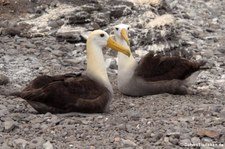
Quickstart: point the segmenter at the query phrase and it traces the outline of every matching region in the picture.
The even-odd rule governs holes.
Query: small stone
[[[4,85],[8,83],[9,83],[9,78],[6,76],[2,74],[0,74],[0,85]]]
[[[192,137],[191,140],[192,144],[197,144],[201,143],[201,140],[197,137]]]
[[[125,147],[136,147],[138,145],[132,141],[127,139],[126,141],[126,139],[122,139],[122,143],[123,143]]]
[[[182,140],[183,139],[190,139],[190,134],[186,133],[184,133],[180,135],[180,139]]]
[[[176,138],[179,138],[180,136],[180,132],[173,131],[175,132],[169,131],[171,132],[167,132],[166,135],[168,136],[172,136]]]
[[[53,149],[53,145],[49,142],[51,141],[47,141],[47,142],[43,144],[43,149]]]
[[[76,32],[57,32],[56,35],[56,39],[61,42],[64,41],[66,41],[72,43],[77,43],[81,41],[81,37],[80,33]]]
[[[184,140],[180,140],[179,145],[182,146],[187,146],[191,145],[191,140],[189,139],[182,139]]]
[[[75,65],[75,66],[85,60],[84,59],[83,57],[77,57],[74,59],[65,59],[64,62],[67,63],[72,64],[70,65]]]
[[[9,132],[14,129],[16,125],[14,121],[8,121],[4,122],[4,130],[5,132]]]
[[[115,137],[114,140],[114,142],[118,142],[122,139],[119,137]]]
[[[201,140],[202,143],[212,143],[214,141],[212,139],[207,137],[203,137]]]
[[[225,109],[224,109],[220,111],[220,117],[225,118]]]
[[[36,137],[38,138],[33,138],[35,139],[31,140],[30,145],[29,143],[30,148],[35,148],[39,147],[45,142],[43,138],[41,137]]]
[[[115,59],[111,61],[109,67],[109,68],[114,69],[118,69],[118,66],[116,60]]]
[[[163,136],[163,134],[162,133],[158,133],[156,134],[152,133],[151,135],[153,142],[156,142],[160,140]]]
[[[179,139],[170,137],[169,140],[169,142],[175,145],[177,145],[179,143]]]
[[[0,117],[4,116],[8,114],[9,114],[9,113],[8,109],[0,109]]]
[[[26,147],[28,144],[28,142],[26,140],[22,139],[18,139],[14,140],[14,141],[18,148],[19,147],[23,149],[26,149]]]
[[[24,46],[27,48],[31,48],[35,49],[36,47],[37,46],[33,44],[28,42],[29,43],[25,43]]]

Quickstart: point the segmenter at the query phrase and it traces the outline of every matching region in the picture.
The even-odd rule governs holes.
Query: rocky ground
[[[123,22],[132,25],[131,38],[131,46],[137,60],[149,51],[169,55],[179,55],[190,59],[207,61],[206,68],[200,75],[196,83],[192,88],[197,94],[182,96],[165,94],[135,98],[122,95],[116,87],[116,72],[117,66],[115,53],[109,51],[105,52],[108,70],[115,92],[109,113],[85,115],[79,114],[74,115],[68,114],[39,114],[22,99],[0,95],[0,148],[4,149],[19,148],[43,148],[47,149],[58,148],[86,148],[90,149],[109,148],[122,148],[127,149],[136,148],[140,149],[155,148],[180,148],[221,149],[225,148],[225,94],[225,45],[225,13],[223,9],[224,2],[220,0],[209,1],[205,0],[192,1],[188,0],[168,0],[162,2],[155,0],[149,0],[149,4],[141,3],[148,0],[116,1],[78,0],[69,1],[57,0],[53,1],[47,0],[0,0],[0,92],[5,89],[20,90],[31,80],[39,75],[46,74],[51,75],[84,71],[86,62],[85,49],[86,36],[90,30],[101,28],[111,32],[113,25]]]

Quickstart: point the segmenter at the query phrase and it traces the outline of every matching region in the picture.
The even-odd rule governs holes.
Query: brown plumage
[[[109,109],[109,105],[112,98],[112,88],[108,78],[104,62],[104,58],[102,52],[102,48],[106,46],[118,51],[122,52],[129,56],[130,54],[129,49],[124,48],[113,40],[107,33],[101,30],[96,30],[91,33],[87,40],[87,70],[82,74],[68,74],[52,76],[40,76],[35,79],[24,89],[20,92],[14,93],[10,95],[12,95],[20,97],[24,99],[36,110],[40,113],[44,113],[48,112],[55,113],[81,112],[86,113],[98,113],[107,112]]]
[[[155,55],[155,57],[153,53],[149,53],[141,59],[137,66],[135,70],[135,75],[136,75],[142,78],[147,81],[157,81],[178,79],[179,80],[183,80],[190,76],[194,72],[199,70],[202,63],[194,62],[192,62],[186,59],[184,59],[180,57],[174,57]]]
[[[14,94],[24,99],[36,110],[40,113],[47,113],[45,112],[58,113],[76,112],[93,113],[99,113],[104,112],[105,108],[110,100],[111,98],[111,94],[109,90],[102,85],[84,75],[78,74],[79,75],[73,74],[64,74],[66,75],[50,76],[40,76],[35,79],[23,90],[19,93]]]

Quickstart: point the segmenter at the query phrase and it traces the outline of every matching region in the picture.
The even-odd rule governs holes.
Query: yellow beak
[[[131,54],[129,49],[127,48],[125,48],[123,47],[114,40],[113,41],[112,37],[109,37],[108,41],[107,42],[107,47],[112,48],[114,50],[119,51],[117,52],[122,52],[123,53],[129,57],[130,57]]]
[[[126,29],[122,29],[121,31],[121,35],[123,39],[127,42],[128,45],[130,45],[130,44],[127,31]]]

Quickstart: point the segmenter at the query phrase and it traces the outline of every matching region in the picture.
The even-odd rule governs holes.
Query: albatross
[[[35,79],[24,89],[20,92],[14,93],[12,95],[20,97],[26,100],[34,109],[40,113],[44,113],[48,112],[55,113],[67,113],[71,112],[94,113],[98,113],[107,112],[109,109],[109,104],[112,98],[113,91],[107,73],[102,51],[102,47],[108,47],[123,53],[128,56],[130,55],[129,49],[123,47],[117,43],[104,31],[100,30],[96,30],[91,33],[88,38],[86,43],[87,51],[87,66],[86,71],[82,74],[73,74],[73,73],[61,75],[51,76],[43,75],[45,76],[40,76]]]
[[[193,62],[183,58],[179,57],[171,57],[165,56],[155,55],[149,52],[137,63],[132,54],[128,57],[122,54],[118,53],[118,87],[121,92],[126,95],[135,96],[141,96],[157,94],[165,93],[176,94],[184,95],[185,94],[191,93],[189,89],[190,85],[194,83],[197,77],[200,72],[200,66],[205,64],[202,62]],[[130,26],[126,24],[120,24],[114,27],[114,37],[116,41],[123,46],[130,49],[129,42],[128,33]]]

